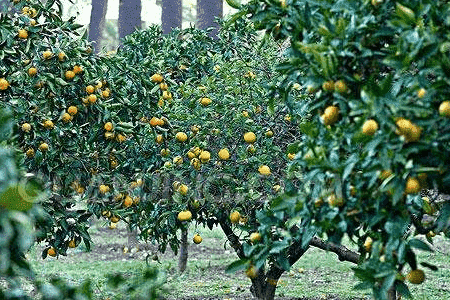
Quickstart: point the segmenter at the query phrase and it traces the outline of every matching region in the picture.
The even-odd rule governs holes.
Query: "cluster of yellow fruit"
[[[232,224],[246,224],[248,220],[247,217],[243,216],[237,211],[236,210],[232,212],[231,212],[229,217]]]
[[[397,128],[396,133],[399,135],[403,136],[406,142],[415,142],[419,140],[421,133],[421,128],[409,120],[404,118],[398,118],[396,122]]]
[[[188,186],[177,181],[174,181],[172,185],[173,189],[178,192],[182,195],[187,195],[189,189]]]
[[[330,81],[325,81],[322,85],[322,89],[327,92],[336,92],[342,94],[344,94],[348,92],[349,91],[347,85],[344,80],[339,80],[335,82],[332,80],[328,80]]]
[[[211,155],[209,151],[200,149],[199,147],[192,147],[186,154],[189,160],[190,160],[190,164],[194,169],[199,170],[201,169],[202,164],[208,163],[211,159]]]
[[[112,214],[111,211],[107,210],[103,210],[102,212],[102,216],[110,221],[109,227],[110,229],[114,229],[117,227],[117,223],[120,221],[120,217],[117,215]]]
[[[94,85],[90,85],[86,86],[85,90],[87,94],[87,96],[82,98],[82,103],[86,106],[95,104],[97,101],[99,96],[104,99],[108,99],[111,95],[111,91],[107,86],[106,88],[107,82],[104,80],[100,81],[98,81],[94,87]]]

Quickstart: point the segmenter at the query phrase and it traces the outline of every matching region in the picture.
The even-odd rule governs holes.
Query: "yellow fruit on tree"
[[[177,141],[181,142],[185,142],[187,139],[187,134],[183,132],[177,132],[176,136],[175,137]]]
[[[170,150],[166,148],[167,149],[162,149],[160,152],[161,156],[166,157],[170,155]]]
[[[47,50],[48,51],[44,51],[42,55],[43,57],[43,59],[48,59],[52,57],[53,55],[53,53],[51,51]]]
[[[245,273],[246,273],[246,276],[252,279],[257,277],[258,272],[256,267],[254,265],[250,265],[247,269]]]
[[[34,149],[33,148],[29,148],[26,152],[26,156],[30,158],[34,157],[35,153]]]
[[[64,52],[60,52],[58,55],[59,62],[60,61],[65,61],[63,60],[67,57],[66,56]]]
[[[94,104],[97,100],[97,96],[94,94],[90,94],[87,98],[89,102],[89,103]]]
[[[200,161],[203,163],[205,163],[209,161],[210,159],[210,152],[208,151],[201,151],[200,155],[199,156]]]
[[[384,0],[371,0],[371,3],[375,8],[379,6],[383,1]]]
[[[185,221],[190,221],[192,217],[192,213],[188,210],[183,211],[179,212],[177,218],[178,216],[178,220],[182,222]]]
[[[410,282],[414,284],[420,284],[424,282],[425,278],[425,274],[423,270],[417,269],[416,270],[412,270],[406,275],[406,279]]]
[[[288,153],[288,158],[289,160],[293,160],[294,159],[296,154],[294,153]]]
[[[94,86],[90,85],[87,85],[85,89],[88,94],[91,94],[95,92],[95,90]]]
[[[248,143],[254,143],[256,140],[256,135],[252,132],[248,132],[244,134],[244,141]]]
[[[365,250],[368,252],[370,252],[372,245],[373,241],[371,237],[367,237],[365,241],[363,247],[364,245]]]
[[[10,85],[8,81],[4,78],[0,78],[0,90],[6,90],[9,86]]]
[[[362,130],[363,134],[371,136],[375,134],[375,133],[378,129],[378,124],[375,120],[371,119],[367,120],[366,120],[362,127]]]
[[[161,83],[163,80],[164,79],[162,75],[157,73],[153,74],[150,78],[153,82],[157,83]]]
[[[212,101],[210,98],[204,97],[200,99],[200,101],[201,105],[206,106],[208,106]]]
[[[333,193],[329,195],[327,199],[329,205],[333,207],[340,207],[344,205],[344,199],[342,197],[338,197]]]
[[[117,222],[113,222],[111,221],[109,225],[109,229],[116,229],[117,227]]]
[[[76,246],[76,241],[73,239],[68,242],[68,247],[71,248],[75,248]]]
[[[224,149],[221,149],[218,153],[219,158],[222,160],[228,160],[230,158],[230,154],[227,148],[222,148]]]
[[[440,104],[439,109],[439,113],[441,116],[450,117],[450,101],[444,101]]]
[[[31,125],[28,123],[23,123],[21,127],[21,129],[23,132],[27,132],[28,133],[31,129]]]
[[[333,92],[335,88],[335,84],[334,81],[330,80],[328,81],[323,82],[322,87],[323,90],[329,92]]]
[[[48,151],[49,147],[47,143],[44,142],[40,144],[39,149],[41,152],[45,152]]]
[[[185,195],[187,194],[189,189],[187,185],[183,184],[180,184],[177,190],[181,195]]]
[[[249,115],[247,111],[245,110],[243,111],[242,112],[242,116],[245,117],[249,117]]]
[[[164,92],[163,90],[163,95],[162,95],[164,100],[167,100],[172,99],[172,95],[169,91],[165,90]]]
[[[110,132],[105,132],[104,136],[105,136],[106,139],[110,140],[114,139],[115,135],[114,133]]]
[[[104,129],[107,131],[112,131],[113,129],[113,124],[110,122],[108,122],[104,124]]]
[[[68,113],[63,113],[62,118],[61,116],[62,121],[66,123],[71,121],[72,120],[72,116]]]
[[[107,90],[103,90],[101,93],[102,98],[108,98],[110,96],[110,92],[107,88]]]
[[[334,124],[337,120],[339,115],[339,108],[335,106],[328,106],[325,110],[323,115],[321,117],[322,121],[326,126]]]
[[[250,240],[252,243],[256,243],[262,240],[260,239],[262,238],[260,233],[258,232],[254,232],[250,234]]]
[[[196,134],[197,132],[198,134],[199,128],[200,130],[199,126],[195,125],[192,125],[191,128],[192,133]]]
[[[183,158],[180,156],[175,156],[173,159],[173,163],[177,165],[181,165],[183,162]]]
[[[273,133],[274,134],[272,130],[267,130],[265,134],[265,136],[269,138],[273,137]]]
[[[420,186],[419,180],[413,177],[409,177],[407,180],[406,184],[405,193],[408,194],[412,194],[420,192],[421,189]]]
[[[167,83],[163,82],[159,84],[159,86],[161,90],[165,91],[169,88],[168,87]]]
[[[55,248],[52,247],[47,250],[47,255],[53,257],[57,256],[56,255],[56,251]]]
[[[200,244],[202,241],[203,240],[201,236],[197,234],[195,234],[193,238],[193,242],[196,244]]]
[[[75,116],[73,115],[77,114],[78,110],[76,106],[69,106],[67,110],[67,111],[71,116]]]
[[[240,213],[237,211],[233,211],[230,215],[230,219],[231,223],[235,224],[239,223],[240,217]]]
[[[49,129],[53,129],[54,127],[54,123],[50,120],[45,120],[43,124],[44,128]]]
[[[158,134],[155,139],[155,141],[159,144],[161,144],[163,141],[164,140],[163,136],[164,135]]]
[[[424,88],[420,88],[417,92],[418,99],[419,98],[423,98],[426,94],[426,90]]]
[[[120,221],[120,217],[116,215],[114,215],[110,217],[110,221],[114,223],[116,223]]]
[[[110,191],[110,187],[106,185],[102,184],[99,187],[99,191],[101,194],[105,194]]]
[[[335,82],[334,87],[334,88],[337,93],[344,94],[348,92],[348,88],[344,80],[339,80]]]
[[[28,72],[29,76],[33,77],[34,76],[37,74],[37,69],[34,67],[30,67],[28,70]]]
[[[261,165],[263,166],[260,166],[258,170],[261,175],[263,175],[267,176],[271,174],[271,172],[270,168],[266,165]]]
[[[77,65],[76,64],[73,68],[73,72],[76,74],[78,74],[82,72],[83,72],[83,68],[81,66]]]
[[[388,178],[392,175],[392,171],[390,170],[383,170],[379,176],[379,179],[383,181]]]

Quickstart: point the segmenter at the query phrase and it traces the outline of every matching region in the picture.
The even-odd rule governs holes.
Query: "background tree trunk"
[[[119,36],[119,40],[123,39],[126,36],[132,33],[137,29],[141,29],[141,0],[120,0],[119,5],[118,31]]]
[[[162,28],[163,34],[167,34],[171,32],[172,28],[182,28],[182,0],[162,0],[162,13],[161,18]]]
[[[187,229],[182,229],[181,236],[180,254],[179,258],[179,262],[178,266],[179,268],[179,272],[182,273],[186,270],[188,254],[188,244],[187,239],[188,233]]]
[[[105,23],[105,17],[107,9],[108,4],[108,0],[92,0],[92,4],[90,20],[89,29],[89,41],[95,42],[94,51],[99,52],[100,51],[102,36]]]
[[[202,29],[206,29],[210,27],[214,27],[215,28],[210,34],[211,37],[217,38],[218,31],[219,27],[217,23],[214,22],[214,18],[217,17],[223,18],[223,0],[197,0],[197,28]]]

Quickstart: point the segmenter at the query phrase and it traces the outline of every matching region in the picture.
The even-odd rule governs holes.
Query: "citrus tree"
[[[276,257],[276,267],[280,269],[276,277],[265,276],[265,280],[274,285],[282,272],[288,269],[311,245],[335,252],[341,260],[355,262],[355,274],[361,281],[356,288],[372,289],[376,299],[394,299],[396,292],[409,297],[408,283],[419,284],[425,280],[427,270],[437,270],[429,261],[417,262],[416,251],[432,251],[429,245],[436,234],[450,235],[450,204],[445,197],[422,197],[428,189],[434,189],[443,194],[448,194],[450,174],[448,168],[449,116],[448,87],[449,51],[446,35],[448,24],[446,17],[449,7],[445,1],[251,1],[245,6],[233,1],[228,2],[241,10],[236,14],[250,16],[256,27],[280,40],[289,39],[288,60],[277,68],[285,75],[279,89],[283,99],[292,109],[292,115],[303,117],[298,127],[303,136],[290,146],[297,148],[295,159],[289,167],[286,185],[296,179],[292,189],[271,202],[270,207],[257,213],[259,227],[264,243],[247,246],[252,258],[261,262],[272,256]],[[292,84],[300,84],[305,98],[297,104],[291,95]],[[351,251],[340,244],[346,234],[355,245],[357,251]]]

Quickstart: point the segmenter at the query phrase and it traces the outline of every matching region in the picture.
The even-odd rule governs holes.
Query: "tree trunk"
[[[188,255],[188,243],[187,239],[188,233],[187,229],[182,229],[181,236],[181,241],[180,252],[178,268],[179,266],[179,272],[182,273],[186,270]]]
[[[99,52],[101,45],[102,36],[105,23],[105,17],[107,9],[108,4],[108,0],[92,0],[92,4],[90,20],[89,29],[89,41],[94,42],[95,44],[94,51]]]
[[[387,295],[387,299],[390,300],[397,300],[396,289],[395,291],[395,286],[393,285],[388,291]]]
[[[119,5],[119,13],[118,26],[119,40],[123,39],[126,36],[132,33],[137,29],[141,29],[141,0],[120,0]]]
[[[206,29],[210,27],[216,28],[209,34],[209,36],[217,39],[218,29],[219,31],[219,25],[213,21],[215,17],[223,18],[223,0],[197,0],[197,28],[202,29]]]
[[[181,29],[182,25],[182,0],[162,0],[162,13],[161,18],[162,28],[163,34],[167,34],[171,32],[172,28],[177,28],[177,27]]]

